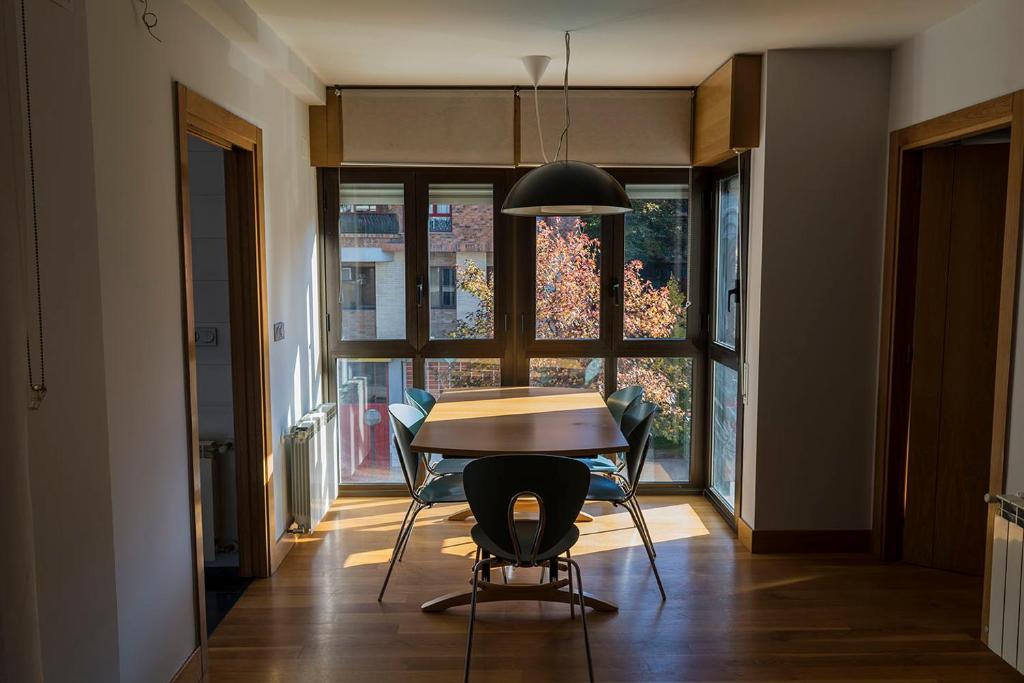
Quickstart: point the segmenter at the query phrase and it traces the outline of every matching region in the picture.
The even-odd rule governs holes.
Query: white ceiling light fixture
[[[505,214],[525,216],[550,215],[601,215],[624,214],[633,210],[624,188],[606,171],[587,163],[569,160],[569,130],[571,122],[568,94],[568,78],[570,54],[570,32],[565,31],[566,62],[563,83],[565,121],[553,161],[548,161],[544,147],[540,121],[537,85],[551,58],[537,55],[524,57],[523,63],[534,85],[536,113],[542,153],[545,164],[528,172],[514,184],[506,197],[501,210]],[[564,159],[558,160],[564,144]]]

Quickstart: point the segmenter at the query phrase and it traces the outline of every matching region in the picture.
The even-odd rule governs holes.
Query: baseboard
[[[198,646],[182,665],[172,678],[170,683],[200,683],[203,679],[202,649]]]
[[[737,536],[742,545],[754,554],[771,553],[866,553],[871,551],[872,535],[870,530],[763,530],[753,529],[741,518],[738,523]]]

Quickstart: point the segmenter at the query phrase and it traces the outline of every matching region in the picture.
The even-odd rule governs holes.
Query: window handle
[[[620,306],[622,303],[622,287],[620,282],[617,278],[613,278],[611,284],[611,293],[613,300],[615,306]]]
[[[421,307],[423,302],[424,288],[424,280],[422,275],[417,276],[416,284],[417,300],[417,307]]]
[[[503,330],[506,334],[509,330],[509,315],[507,312],[503,314]]]
[[[735,280],[735,284],[734,288],[727,290],[727,312],[731,312],[732,308],[732,303],[734,296],[738,305],[739,301],[739,279]]]

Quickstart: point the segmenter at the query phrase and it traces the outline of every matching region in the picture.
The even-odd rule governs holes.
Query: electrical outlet
[[[273,341],[282,341],[285,337],[285,326],[284,322],[276,322],[273,326]]]

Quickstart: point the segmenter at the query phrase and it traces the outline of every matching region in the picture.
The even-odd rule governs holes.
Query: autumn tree
[[[600,304],[601,300],[599,218],[589,222],[577,217],[551,217],[538,220],[536,232],[536,334],[538,339],[594,339],[600,335]],[[619,386],[638,385],[644,388],[646,398],[660,406],[655,428],[659,441],[685,445],[690,433],[689,415],[691,380],[689,360],[675,358],[620,358],[618,370]],[[680,328],[685,329],[685,299],[679,281],[673,277],[664,278],[665,284],[657,285],[646,276],[644,262],[636,257],[626,261],[623,282],[624,331],[626,338],[647,339],[680,337]],[[452,338],[486,338],[494,334],[494,279],[470,259],[457,265],[457,287],[477,299],[477,309],[460,317],[451,333]],[[544,368],[543,384],[577,386],[592,378],[592,386],[603,391],[603,373],[596,367],[587,367],[587,360],[564,359],[561,364]],[[638,213],[659,221],[663,208],[659,202],[640,207]],[[678,225],[677,213],[670,217]]]

